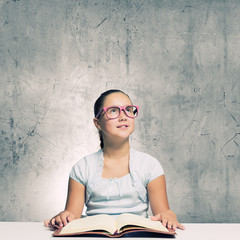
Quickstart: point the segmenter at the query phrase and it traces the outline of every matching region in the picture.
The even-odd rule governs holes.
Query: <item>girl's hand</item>
[[[175,229],[178,228],[183,230],[186,228],[181,224],[179,223],[174,212],[170,210],[166,210],[166,211],[160,213],[152,217],[151,216],[151,220],[156,221],[161,221],[163,225],[169,229],[177,230]]]
[[[44,225],[47,226],[48,226],[53,230],[64,227],[64,226],[68,224],[68,222],[73,221],[71,220],[75,219],[74,215],[70,212],[66,210],[59,213],[59,214],[55,216],[49,221],[44,221]]]

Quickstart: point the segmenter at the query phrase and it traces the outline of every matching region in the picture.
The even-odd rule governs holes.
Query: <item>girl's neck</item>
[[[120,159],[126,156],[127,155],[129,155],[129,150],[130,148],[129,141],[126,142],[122,144],[116,145],[108,145],[104,146],[103,151],[105,157],[108,157],[112,159]]]

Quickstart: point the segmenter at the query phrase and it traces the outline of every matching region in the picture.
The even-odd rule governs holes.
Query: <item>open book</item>
[[[174,236],[176,234],[174,230],[169,230],[165,227],[164,227],[160,221],[152,221],[151,219],[147,218],[137,215],[128,213],[124,213],[116,217],[109,215],[104,214],[92,216],[89,216],[84,218],[76,219],[70,222],[65,226],[61,229],[56,229],[52,236],[74,236],[95,237],[99,236],[115,237],[159,237],[168,235],[168,237]]]

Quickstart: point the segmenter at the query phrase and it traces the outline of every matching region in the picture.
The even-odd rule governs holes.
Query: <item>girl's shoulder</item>
[[[134,163],[143,164],[145,163],[149,165],[150,164],[155,164],[160,162],[156,159],[156,158],[151,155],[147,153],[136,150],[131,148],[131,150],[130,155],[134,162]]]
[[[83,162],[88,163],[92,163],[97,161],[102,158],[103,154],[102,155],[102,150],[100,149],[99,151],[86,155],[76,162],[76,164],[82,164]]]
[[[131,149],[131,153],[130,168],[133,175],[137,174],[138,175],[145,186],[152,180],[159,176],[163,175],[164,173],[164,171],[159,161],[155,158],[149,154],[144,152],[136,151],[138,150]]]
[[[102,150],[99,150],[99,151],[86,155],[76,162],[73,166],[74,169],[78,169],[80,170],[89,172],[89,173],[95,170],[100,167],[101,163],[102,165],[102,160],[101,160],[103,157]]]
[[[98,151],[85,156],[76,162],[73,166],[70,172],[70,177],[75,180],[78,181],[84,185],[88,182],[89,178],[95,176],[98,171],[101,167],[102,161],[99,161],[100,158],[101,160],[102,155],[102,151],[100,150]]]

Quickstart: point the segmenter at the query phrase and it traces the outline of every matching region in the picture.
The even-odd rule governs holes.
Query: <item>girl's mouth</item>
[[[129,126],[127,125],[119,125],[121,126],[117,126],[117,128],[127,128]]]

